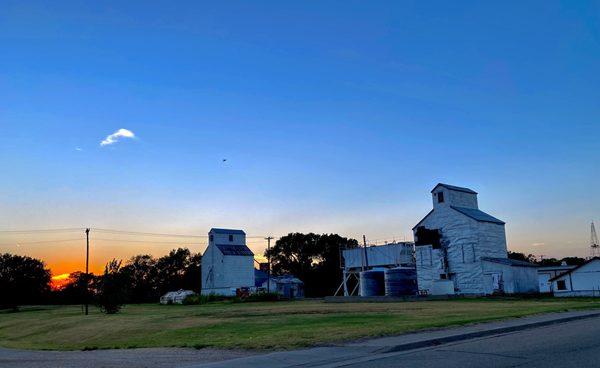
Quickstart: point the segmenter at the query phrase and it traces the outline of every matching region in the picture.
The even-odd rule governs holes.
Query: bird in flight
[[[225,158],[221,160],[223,161],[221,162],[225,162],[228,160]]]

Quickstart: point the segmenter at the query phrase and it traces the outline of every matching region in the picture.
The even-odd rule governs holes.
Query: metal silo
[[[359,279],[360,277],[360,286],[359,295],[364,297],[371,296],[379,296],[384,295],[385,291],[384,284],[384,270],[371,270],[360,272]]]
[[[416,268],[398,267],[385,270],[384,280],[385,288],[385,296],[401,296],[416,295],[418,291]]]

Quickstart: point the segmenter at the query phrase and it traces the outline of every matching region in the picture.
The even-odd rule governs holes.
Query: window
[[[440,274],[440,279],[444,280],[447,279],[447,275],[445,274]]]
[[[214,239],[213,235],[212,234],[209,236],[209,240],[212,242]]]
[[[557,290],[567,290],[566,285],[566,281],[564,280],[558,280],[557,283]]]
[[[233,242],[233,235],[229,235],[229,242]]]
[[[438,203],[443,203],[444,201],[444,194],[443,192],[439,192],[437,193]]]

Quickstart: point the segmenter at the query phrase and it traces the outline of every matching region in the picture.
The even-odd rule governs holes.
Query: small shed
[[[549,280],[552,284],[552,289],[555,297],[565,297],[588,296],[596,297],[600,296],[600,258],[596,257],[590,259],[584,263]]]
[[[270,284],[268,284],[269,281],[265,281],[262,286],[265,290],[269,285],[269,290],[272,292],[277,292],[282,298],[289,299],[293,299],[304,298],[304,284],[301,280],[297,278],[292,275],[284,275],[282,276],[273,276],[270,278]]]
[[[566,272],[576,267],[575,265],[567,265],[564,261],[563,264],[555,266],[545,266],[537,268],[539,287],[540,293],[552,293],[552,284],[549,280]]]
[[[190,290],[186,290],[180,289],[181,290],[169,292],[160,297],[160,304],[183,304],[183,301],[189,296],[195,295],[196,293]]]

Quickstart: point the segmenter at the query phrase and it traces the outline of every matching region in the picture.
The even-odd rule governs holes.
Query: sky
[[[183,242],[194,251],[204,251],[205,238],[164,237],[99,233],[98,229],[205,236],[211,227],[243,228],[251,237],[250,248],[261,254],[265,247],[264,235],[281,236],[291,232],[332,233],[374,241],[412,239],[411,228],[432,208],[430,190],[439,182],[469,187],[479,192],[479,208],[505,221],[509,249],[548,257],[587,256],[591,221],[600,222],[600,169],[600,2],[544,1],[512,2],[292,1],[164,2],[9,1],[0,2],[0,231],[0,251],[42,257],[56,274],[81,269],[85,257],[83,232],[6,233],[10,230],[92,228],[92,270],[99,271],[107,260],[142,253],[161,255]]]

